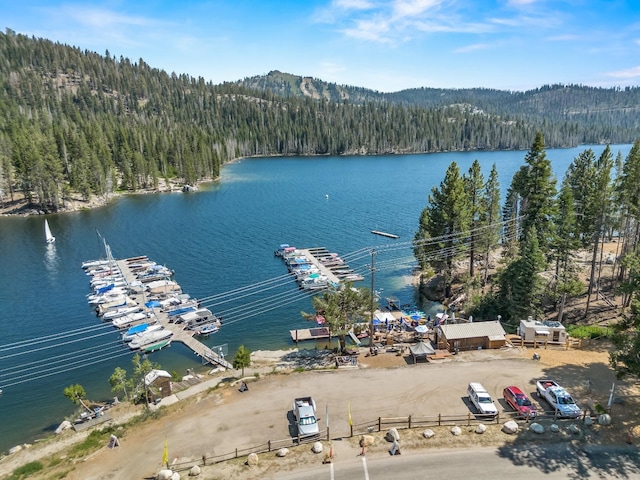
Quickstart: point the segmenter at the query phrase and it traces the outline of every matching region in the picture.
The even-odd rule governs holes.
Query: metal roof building
[[[437,348],[452,351],[473,350],[487,348],[498,348],[503,347],[506,343],[506,332],[499,321],[481,321],[476,322],[439,325],[436,329],[436,340]]]

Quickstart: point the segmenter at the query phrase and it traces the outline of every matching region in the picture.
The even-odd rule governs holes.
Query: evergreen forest
[[[440,298],[463,309],[465,314],[481,319],[501,319],[504,326],[514,332],[521,320],[527,317],[594,326],[593,335],[609,337],[615,346],[609,357],[618,375],[640,375],[640,140],[636,141],[625,159],[619,152],[615,157],[608,145],[598,157],[589,147],[575,156],[559,186],[546,153],[544,136],[538,131],[520,169],[511,180],[505,199],[501,201],[496,165],[492,168],[486,179],[477,159],[465,173],[453,161],[440,185],[433,187],[419,221],[419,228],[414,237],[414,253],[422,272],[421,287],[435,284]],[[597,327],[604,311],[612,321],[609,330]],[[616,243],[616,254],[604,253],[604,243]],[[565,308],[571,303],[577,304],[570,319],[565,316]]]
[[[106,197],[114,192],[158,189],[160,184],[176,181],[187,184],[218,177],[223,164],[238,157],[268,155],[364,155],[453,151],[527,149],[538,130],[544,133],[548,147],[564,147],[587,143],[631,143],[640,136],[638,89],[599,89],[571,86],[552,86],[521,93],[486,90],[451,90],[421,89],[385,94],[355,87],[340,86],[275,72],[264,77],[217,84],[182,73],[168,73],[143,62],[93,52],[39,38],[27,37],[8,29],[0,35],[0,201],[2,205],[22,195],[29,204],[45,211],[59,211],[73,195]],[[273,88],[275,77],[280,88]]]

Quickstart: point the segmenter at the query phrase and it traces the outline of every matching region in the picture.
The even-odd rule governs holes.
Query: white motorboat
[[[147,323],[143,323],[138,325],[131,327],[126,332],[122,334],[122,340],[125,342],[129,342],[134,340],[138,336],[144,333],[145,334],[155,331],[165,329],[161,324],[150,325]]]
[[[150,318],[151,315],[147,312],[135,312],[113,319],[112,322],[113,326],[119,329],[125,328],[130,326],[134,323]]]
[[[118,308],[116,309],[107,311],[101,318],[105,321],[111,321],[129,314],[138,312],[141,310],[139,306],[133,306],[131,307]]]
[[[159,330],[155,330],[150,332],[144,332],[136,335],[136,337],[129,342],[129,347],[133,350],[137,349],[141,349],[147,345],[155,344],[164,340],[169,339],[173,336],[173,332],[167,329],[163,329]]]

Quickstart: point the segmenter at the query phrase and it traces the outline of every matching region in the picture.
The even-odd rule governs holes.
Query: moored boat
[[[219,331],[219,323],[215,322],[217,323],[212,323],[203,325],[196,330],[194,334],[194,335],[205,336],[216,333]]]
[[[139,306],[134,306],[130,307],[120,308],[108,311],[101,316],[104,321],[110,321],[129,314],[138,312],[141,310]]]
[[[113,326],[119,329],[130,327],[133,323],[150,318],[150,313],[146,312],[135,312],[113,319],[112,322]]]
[[[165,329],[157,330],[149,332],[145,332],[137,334],[129,343],[130,349],[134,350],[138,349],[142,349],[147,346],[156,344],[169,339],[173,336],[173,332],[169,330]]]
[[[170,346],[171,342],[171,338],[161,340],[157,342],[146,345],[140,348],[140,350],[146,353],[150,353],[161,349]]]
[[[154,325],[150,325],[147,323],[143,323],[135,326],[130,327],[122,336],[122,340],[125,342],[129,342],[135,339],[139,334],[153,332],[151,331],[161,330],[165,327],[159,324]]]

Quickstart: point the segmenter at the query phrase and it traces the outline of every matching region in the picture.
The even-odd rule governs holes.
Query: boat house
[[[537,321],[530,317],[526,320],[521,320],[518,328],[517,333],[521,338],[523,342],[536,343],[542,343],[564,344],[568,341],[568,336],[564,326],[559,321]]]
[[[456,351],[488,349],[494,349],[503,347],[506,343],[506,333],[499,321],[481,321],[477,322],[438,325],[435,329],[435,342],[438,349],[448,350],[452,352]]]

